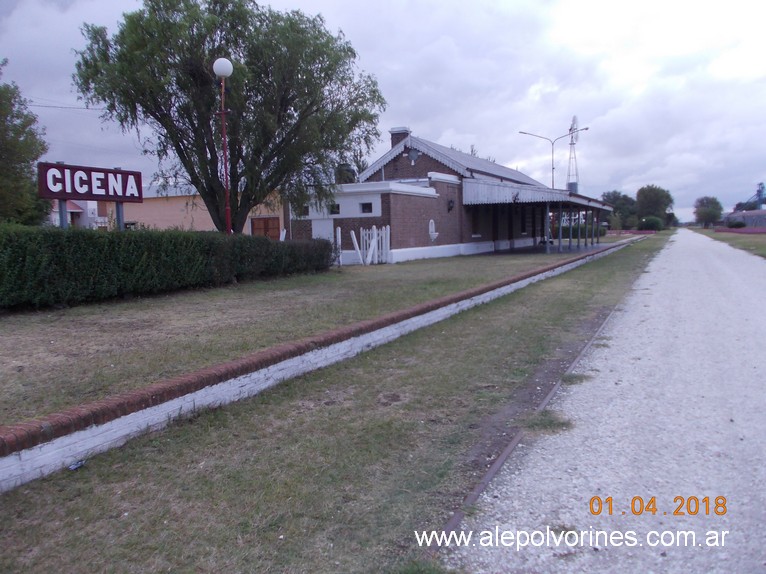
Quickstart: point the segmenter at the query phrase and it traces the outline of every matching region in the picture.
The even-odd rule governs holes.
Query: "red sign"
[[[56,163],[46,163],[40,162],[38,166],[38,195],[43,198],[65,200],[69,199],[98,201],[121,202],[143,202],[141,172],[80,166],[75,166]]]

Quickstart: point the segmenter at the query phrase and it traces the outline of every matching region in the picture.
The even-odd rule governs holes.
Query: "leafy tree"
[[[620,223],[619,224],[621,229],[630,229],[636,226],[636,200],[625,194],[615,190],[615,191],[606,192],[602,194],[603,201],[613,206],[614,210],[613,214],[619,217]]]
[[[275,190],[284,201],[298,207],[312,200],[321,203],[332,198],[334,169],[339,163],[351,163],[355,150],[369,151],[380,136],[377,126],[378,115],[386,106],[374,77],[356,71],[356,52],[342,34],[330,35],[321,16],[309,17],[298,11],[283,13],[256,4],[254,0],[145,0],[143,9],[126,14],[117,34],[109,38],[104,27],[84,25],[87,47],[80,52],[73,81],[87,103],[105,106],[104,119],[117,120],[125,131],[149,126],[153,136],[144,140],[145,149],[158,156],[164,181],[184,181],[198,191],[218,229],[225,229],[225,189],[221,147],[220,86],[211,68],[218,56],[232,59],[235,73],[226,80],[227,129],[229,141],[230,200],[233,230],[241,231],[253,206],[267,202]]]
[[[698,198],[695,202],[694,207],[695,221],[698,223],[703,224],[704,228],[709,228],[708,227],[721,219],[723,212],[723,208],[717,197],[705,196]]]
[[[37,198],[35,163],[47,150],[47,145],[43,139],[44,130],[37,125],[37,117],[27,109],[27,102],[22,96],[16,83],[0,84],[0,167],[0,220],[32,225],[41,223],[50,211],[50,202]],[[8,62],[4,59],[0,64],[0,78],[2,75],[2,69]]]
[[[647,185],[638,190],[636,196],[636,215],[640,220],[649,216],[655,216],[662,220],[665,226],[669,226],[677,224],[677,218],[671,211],[674,201],[672,196],[669,191],[655,185]]]

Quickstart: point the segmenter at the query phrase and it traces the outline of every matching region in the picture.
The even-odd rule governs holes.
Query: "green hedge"
[[[662,231],[664,228],[664,224],[662,219],[658,217],[654,216],[646,216],[640,220],[638,226],[638,230]]]
[[[276,242],[266,238],[238,235],[228,236],[212,232],[161,231],[133,231],[121,233],[80,229],[36,228],[0,224],[0,307],[39,307],[74,304],[130,295],[151,294],[186,289],[223,285],[238,280],[327,270],[332,262],[332,243],[322,240],[299,242]]]

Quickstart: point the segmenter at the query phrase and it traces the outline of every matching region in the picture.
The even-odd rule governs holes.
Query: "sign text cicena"
[[[43,198],[64,200],[68,199],[121,202],[143,202],[141,172],[114,169],[110,169],[41,162],[38,166],[38,195]]]

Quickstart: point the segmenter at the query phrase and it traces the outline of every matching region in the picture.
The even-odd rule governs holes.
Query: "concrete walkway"
[[[582,383],[564,387],[549,407],[575,423],[571,430],[527,439],[511,456],[479,501],[476,514],[462,522],[462,529],[473,537],[467,546],[441,551],[446,564],[474,573],[553,572],[704,572],[739,573],[766,572],[766,369],[763,352],[766,336],[763,308],[766,291],[766,261],[688,230],[679,230],[644,273],[575,370],[589,377]]]

